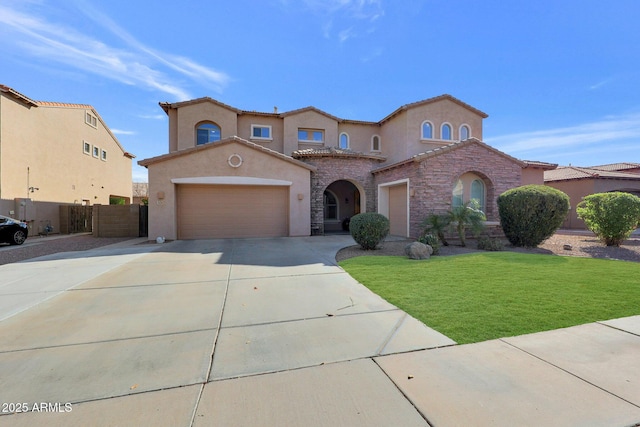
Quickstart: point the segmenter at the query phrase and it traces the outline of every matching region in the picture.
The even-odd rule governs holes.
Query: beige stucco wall
[[[376,124],[364,124],[358,123],[344,122],[339,124],[338,129],[338,138],[341,133],[347,133],[349,136],[349,148],[354,151],[368,154],[371,153],[371,140],[373,135],[380,135],[382,129]],[[339,147],[339,138],[335,145]]]
[[[333,147],[338,145],[338,124],[336,120],[319,113],[316,111],[311,110],[289,115],[284,117],[284,154],[289,155],[294,151],[299,149],[329,147]],[[299,144],[298,137],[298,130],[302,128],[307,129],[316,129],[324,131],[324,143],[315,143]]]
[[[34,221],[51,220],[57,231],[58,210],[46,208],[51,204],[68,203],[108,204],[110,195],[125,197],[130,201],[132,196],[131,160],[98,118],[96,128],[84,123],[87,110],[95,115],[95,111],[79,106],[28,106],[0,93],[0,199],[4,200],[3,209],[15,198],[30,198],[43,208],[36,211]],[[84,141],[107,152],[106,161],[83,152]],[[28,192],[29,187],[39,188],[33,192]],[[10,214],[3,210],[0,214]]]
[[[174,178],[196,178],[229,176],[230,177],[248,177],[283,180],[292,182],[289,193],[290,198],[289,229],[290,236],[310,236],[310,170],[306,168],[238,142],[211,145],[200,150],[149,165],[149,238],[154,239],[159,236],[171,239],[177,239],[176,194],[176,185],[170,181]],[[243,160],[241,167],[234,168],[229,165],[228,158],[235,154],[241,156]],[[159,198],[159,193],[163,193],[164,198]]]
[[[546,185],[555,188],[567,194],[570,199],[570,209],[567,218],[561,228],[578,229],[585,229],[586,227],[583,221],[577,217],[576,207],[584,196],[595,193],[594,180],[588,179],[583,180],[557,181],[544,183]]]
[[[177,138],[177,141],[169,141],[169,147],[177,147],[178,151],[196,146],[196,127],[202,122],[212,122],[218,125],[221,130],[221,139],[237,135],[238,133],[238,117],[236,112],[216,103],[204,99],[203,101],[181,106],[177,111],[175,119],[177,123],[175,131],[170,128],[170,138]]]
[[[527,167],[522,169],[522,185],[536,184],[537,185],[544,185],[544,169]]]
[[[278,152],[282,153],[284,150],[284,123],[282,119],[276,116],[253,114],[243,114],[238,117],[238,136],[244,139]],[[251,125],[271,126],[272,130],[272,140],[258,139],[252,137],[251,130]]]

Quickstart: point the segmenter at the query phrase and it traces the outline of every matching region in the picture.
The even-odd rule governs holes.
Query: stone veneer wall
[[[315,158],[301,158],[300,160],[317,167],[317,172],[311,174],[311,235],[324,235],[323,195],[326,188],[332,183],[339,180],[345,180],[354,184],[361,193],[361,200],[365,199],[366,203],[361,212],[376,212],[377,208],[376,201],[376,188],[371,170],[380,166],[380,161],[376,160],[363,158],[319,157]]]
[[[414,196],[410,197],[410,235],[417,238],[422,230],[420,224],[429,213],[443,213],[451,208],[453,187],[460,176],[467,172],[473,172],[484,179],[486,194],[486,213],[488,221],[499,221],[497,198],[504,191],[521,185],[522,167],[512,160],[478,144],[467,144],[456,149],[426,158],[418,162],[413,162],[374,174],[376,190],[378,185],[403,179],[409,178],[409,191],[414,190]]]

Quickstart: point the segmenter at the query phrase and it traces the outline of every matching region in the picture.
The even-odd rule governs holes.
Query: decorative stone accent
[[[429,259],[433,252],[433,248],[429,245],[424,244],[420,242],[413,242],[405,247],[405,254],[411,259],[418,260]]]

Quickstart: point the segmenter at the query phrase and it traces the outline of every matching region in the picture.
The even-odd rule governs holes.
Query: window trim
[[[222,130],[221,126],[214,122],[209,120],[205,120],[200,122],[196,124],[195,129],[195,146],[199,146],[204,145],[211,143],[219,142],[222,138]],[[216,127],[220,133],[219,138],[215,140],[211,141],[204,142],[200,144],[198,144],[198,131],[202,125],[212,125]]]
[[[319,144],[324,144],[325,138],[325,132],[323,129],[307,128],[298,128],[298,142],[302,143]],[[301,139],[300,136],[300,132],[306,132],[308,138],[309,134],[313,135],[316,131],[321,133],[321,140],[310,139]]]
[[[272,127],[271,125],[251,124],[251,130],[250,139],[254,140],[271,141],[273,140]],[[254,129],[258,128],[262,129],[268,129],[269,136],[268,137],[258,136],[254,136]]]
[[[90,126],[97,129],[97,118],[94,114],[87,110],[85,112],[85,123]]]
[[[100,158],[100,148],[97,146],[93,145],[92,148],[92,156],[95,158]]]
[[[453,139],[453,127],[450,123],[446,122],[443,122],[440,127],[440,139],[446,141],[452,141]],[[443,133],[443,129],[448,126],[449,132],[449,138],[444,138]]]
[[[376,134],[374,134],[371,138],[371,151],[374,152],[381,152],[381,139],[380,135]],[[378,146],[376,150],[374,143],[374,142],[377,137],[378,142]]]
[[[100,159],[105,162],[107,161],[107,151],[105,149],[101,149],[100,152]]]
[[[83,140],[83,153],[87,155],[91,156],[92,152],[92,147],[91,143],[87,142],[88,141]]]
[[[350,138],[348,134],[349,133],[343,132],[339,134],[338,146],[343,149],[350,149]],[[346,138],[346,147],[343,147],[342,144],[342,137],[345,136]]]
[[[323,195],[323,221],[326,222],[339,222],[340,214],[340,206],[339,199],[335,193],[327,188],[327,189],[324,190]],[[335,206],[335,210],[336,216],[335,218],[327,218],[326,215],[326,207],[328,206]],[[324,203],[324,192],[328,193],[333,197],[335,201],[335,205],[329,205]]]
[[[471,130],[470,126],[465,123],[463,123],[459,128],[458,132],[459,140],[462,141],[469,139],[472,137],[471,134]],[[462,138],[462,132],[463,128],[466,128],[467,130],[467,138],[463,139]]]
[[[434,139],[434,126],[432,122],[428,120],[424,120],[421,125],[420,130],[421,140],[430,140]],[[430,125],[431,131],[431,136],[427,138],[424,134],[424,128],[425,124],[426,124]]]

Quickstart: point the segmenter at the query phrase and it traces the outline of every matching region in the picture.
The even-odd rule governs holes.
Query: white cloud
[[[505,152],[519,157],[535,155],[537,159],[548,158],[560,155],[567,156],[572,155],[576,156],[581,155],[603,153],[612,153],[612,146],[617,151],[629,151],[632,145],[637,152],[637,140],[640,133],[640,113],[633,113],[624,115],[610,116],[594,122],[561,128],[530,132],[510,134],[486,139],[487,143]]]
[[[111,132],[116,135],[135,135],[138,133],[134,131],[129,131],[111,128]]]
[[[231,79],[224,73],[199,64],[189,58],[158,52],[139,42],[105,15],[93,10],[89,10],[85,3],[77,3],[86,14],[125,43],[124,47],[116,47],[96,39],[90,35],[79,32],[70,25],[53,23],[30,12],[22,12],[0,5],[0,21],[11,33],[11,45],[19,49],[22,54],[27,53],[34,57],[63,64],[130,85],[140,86],[165,93],[180,101],[191,98],[187,89],[176,83],[172,72],[221,92]]]

